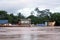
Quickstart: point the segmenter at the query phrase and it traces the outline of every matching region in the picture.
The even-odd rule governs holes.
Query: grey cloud
[[[60,0],[25,0],[25,3],[24,0],[23,1],[21,0],[0,0],[0,10],[5,10],[12,13],[13,11],[13,13],[17,11],[18,10],[26,8],[30,8],[37,7],[46,8],[53,9],[60,7]],[[59,8],[59,9],[60,9],[60,8]]]

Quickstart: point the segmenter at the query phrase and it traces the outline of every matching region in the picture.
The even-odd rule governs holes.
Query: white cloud
[[[31,11],[34,11],[34,8],[24,8],[22,9],[17,11],[17,13],[20,12],[25,16],[27,17],[27,16],[31,15]]]

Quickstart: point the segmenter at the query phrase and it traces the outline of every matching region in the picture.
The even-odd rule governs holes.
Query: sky
[[[50,12],[60,12],[60,0],[0,0],[0,10],[4,10],[8,12],[8,13],[12,13],[16,14],[20,12],[25,16],[29,16],[32,10],[33,12],[34,10],[37,6],[40,10],[49,9],[52,11]]]

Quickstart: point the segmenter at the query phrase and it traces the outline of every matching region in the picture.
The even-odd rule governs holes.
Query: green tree
[[[37,12],[37,16],[40,18],[41,17],[49,16],[50,18],[51,13],[49,9],[46,9],[41,11],[37,8],[34,10]]]
[[[18,19],[20,22],[20,19],[24,19],[26,17],[24,16],[20,13],[18,13]]]
[[[40,11],[39,8],[35,8],[36,13],[37,11],[37,16],[39,19],[39,23],[44,23],[44,21],[47,21],[51,19],[51,14],[52,14],[49,9],[47,9]]]
[[[8,15],[6,11],[0,11],[0,20],[2,20],[6,19]]]
[[[10,23],[14,24],[18,23],[18,17],[14,15],[12,14],[14,13],[10,14]]]
[[[31,19],[31,24],[37,24],[38,22],[38,18],[32,14],[34,14],[34,11],[32,11],[30,16],[26,17]]]
[[[54,13],[51,15],[51,19],[55,21],[57,26],[60,26],[60,13],[56,12],[58,13]]]
[[[31,24],[37,24],[37,20],[38,20],[36,16],[32,15],[31,15],[26,18],[30,18],[31,20]]]

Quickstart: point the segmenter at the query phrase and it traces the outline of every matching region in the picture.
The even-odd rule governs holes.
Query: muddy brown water
[[[52,27],[54,28],[50,27],[0,27],[0,40],[60,40],[60,27]]]

